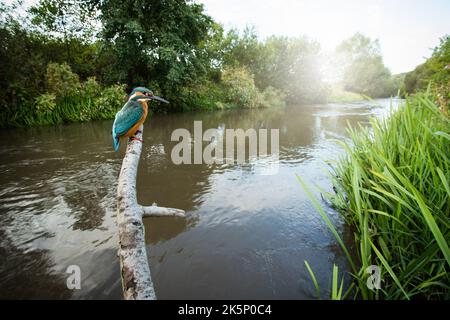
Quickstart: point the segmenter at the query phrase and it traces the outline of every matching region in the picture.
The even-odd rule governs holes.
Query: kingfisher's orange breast
[[[144,113],[143,114],[142,116],[135,125],[132,126],[124,135],[125,137],[129,137],[133,136],[141,125],[142,124],[145,122],[148,112],[148,106],[146,101],[141,101],[143,102],[139,102],[142,104]]]

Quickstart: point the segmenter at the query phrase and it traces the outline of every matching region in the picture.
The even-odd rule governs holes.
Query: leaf
[[[318,283],[314,274],[311,268],[306,260],[304,260],[304,263],[308,271],[309,272],[314,284],[315,285],[317,298],[320,299],[320,289]]]

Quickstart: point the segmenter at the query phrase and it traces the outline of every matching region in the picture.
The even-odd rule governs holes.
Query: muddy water
[[[347,123],[369,125],[368,117],[384,115],[389,108],[390,100],[340,105],[289,106],[281,109],[253,110],[180,114],[153,117],[147,120],[144,132],[144,143],[137,181],[139,203],[174,207],[186,210],[187,218],[145,218],[147,250],[156,292],[160,299],[272,298],[305,299],[314,298],[314,288],[303,261],[307,260],[315,272],[325,296],[331,279],[332,264],[337,263],[343,271],[347,268],[344,258],[335,241],[296,179],[298,173],[319,193],[315,185],[326,191],[330,190],[327,162],[336,158],[343,152],[333,139],[347,139],[345,128]],[[0,154],[0,298],[30,298],[121,299],[121,286],[117,255],[117,234],[115,211],[116,183],[124,150],[114,154],[110,134],[112,121],[1,131]],[[264,168],[273,164],[270,158],[253,159],[241,165],[174,165],[170,156],[176,142],[170,141],[172,130],[186,127],[192,134],[195,120],[202,120],[204,130],[211,128],[265,128],[280,129],[280,150],[278,171],[270,176],[262,174]],[[81,290],[68,290],[66,283],[67,277],[66,268],[75,264],[81,269]],[[337,213],[327,208],[328,213],[341,232],[350,239]]]

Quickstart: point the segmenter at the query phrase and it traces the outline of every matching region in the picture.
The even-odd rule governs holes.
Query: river
[[[349,270],[341,250],[294,175],[299,174],[311,187],[320,200],[318,188],[330,192],[328,161],[337,159],[343,152],[334,139],[347,140],[346,123],[368,125],[370,116],[384,116],[389,109],[390,99],[359,103],[315,105],[258,110],[236,110],[219,112],[158,115],[146,120],[144,132],[144,142],[137,180],[138,203],[147,205],[156,204],[186,210],[187,218],[145,218],[147,253],[158,299],[315,299],[315,289],[303,262],[307,260],[315,272],[324,298],[330,286],[333,262],[338,264],[341,271]],[[116,185],[124,150],[114,153],[110,132],[112,121],[24,129],[2,130],[0,145],[0,298],[117,299],[122,298],[120,275],[117,253],[118,237],[116,224]],[[255,159],[239,165],[175,164],[171,161],[171,151],[176,142],[171,141],[171,133],[178,128],[186,128],[192,133],[195,119],[203,121],[203,130],[210,128],[266,128],[279,129],[279,163],[277,171],[270,175],[262,174],[264,168],[273,164],[265,158]],[[79,265],[81,273],[81,290],[68,290],[66,283],[68,275],[65,270],[71,265]],[[327,213],[349,243],[352,237],[339,216],[322,201]]]

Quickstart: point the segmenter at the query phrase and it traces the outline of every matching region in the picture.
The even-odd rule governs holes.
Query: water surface
[[[315,290],[303,261],[307,260],[314,270],[323,291],[330,286],[332,266],[336,262],[343,271],[348,268],[336,242],[296,179],[295,173],[301,175],[320,198],[316,185],[324,191],[330,191],[327,162],[337,158],[343,152],[333,139],[346,140],[346,123],[368,125],[369,116],[382,116],[389,109],[390,99],[370,102],[301,106],[261,110],[241,110],[207,113],[176,114],[151,117],[145,124],[144,141],[137,182],[139,204],[157,204],[186,210],[187,218],[145,218],[147,252],[157,295],[161,299],[242,299],[314,299]],[[114,154],[110,133],[112,121],[26,129],[0,130],[0,298],[33,298],[118,299],[122,298],[117,248],[118,241],[115,215],[117,179],[124,150]],[[278,173],[271,175],[260,174],[271,164],[270,158],[253,159],[242,165],[174,165],[169,157],[176,142],[170,141],[172,130],[185,127],[193,133],[194,120],[202,120],[204,128],[280,129],[280,158]],[[68,290],[66,284],[68,265],[78,265],[81,269],[81,290]],[[338,214],[327,207],[327,212],[346,238],[351,239]]]

